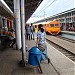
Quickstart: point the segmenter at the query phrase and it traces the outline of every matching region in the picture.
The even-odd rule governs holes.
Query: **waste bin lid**
[[[35,46],[33,47],[28,51],[31,53],[37,54],[41,54],[41,52],[38,47]]]

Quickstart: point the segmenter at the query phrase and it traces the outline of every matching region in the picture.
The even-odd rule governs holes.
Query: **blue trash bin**
[[[40,50],[38,50],[40,49],[36,47],[32,47],[29,51],[29,54],[28,63],[33,66],[38,66],[39,64],[38,63],[40,63],[41,59],[41,54],[42,54]],[[35,59],[37,58],[37,60]],[[38,62],[36,61],[38,60]],[[36,58],[35,57],[36,55]]]

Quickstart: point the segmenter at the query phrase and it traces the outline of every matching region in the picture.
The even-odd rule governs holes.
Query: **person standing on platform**
[[[9,43],[10,48],[13,48],[14,44],[15,46],[16,40],[16,35],[14,30],[12,28],[10,31],[10,45]]]
[[[42,60],[43,60],[47,59],[49,64],[50,62],[50,60],[47,55],[47,51],[46,40],[46,33],[45,32],[42,24],[38,25],[38,30],[37,37],[36,44],[41,51],[42,53]]]
[[[31,23],[31,28],[30,26],[31,30],[31,41],[33,39],[34,41],[34,30],[35,32],[34,27]]]
[[[31,30],[29,25],[27,25],[26,32],[27,36],[27,40],[31,40],[30,39]]]
[[[35,25],[34,32],[34,37],[35,43],[37,39],[35,38],[37,38],[37,34],[38,30],[37,25]]]
[[[27,27],[28,27],[26,23],[25,30],[26,33],[25,36],[27,40]]]

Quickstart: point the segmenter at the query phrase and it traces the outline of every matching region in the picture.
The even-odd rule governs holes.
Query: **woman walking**
[[[46,40],[46,33],[45,32],[42,24],[41,23],[38,27],[38,30],[36,43],[38,47],[42,52],[42,60],[43,60],[47,59],[49,64],[50,62],[50,60],[47,55],[47,51]]]

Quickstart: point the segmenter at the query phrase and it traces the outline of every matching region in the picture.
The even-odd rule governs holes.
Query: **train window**
[[[55,27],[58,27],[60,25],[56,24],[55,23]]]
[[[54,24],[50,24],[50,27],[54,27]]]

